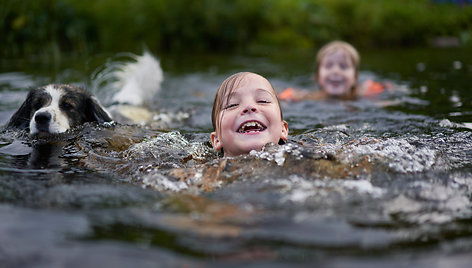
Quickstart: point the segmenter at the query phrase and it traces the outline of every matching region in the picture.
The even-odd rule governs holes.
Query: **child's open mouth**
[[[344,84],[343,83],[342,81],[330,81],[330,84],[334,87],[338,87]]]
[[[240,133],[244,133],[259,132],[263,131],[267,128],[265,126],[260,123],[256,121],[250,121],[242,124],[239,128],[237,132]]]
[[[336,87],[340,86],[344,84],[344,79],[336,78],[338,79],[329,79],[327,82],[333,86]]]

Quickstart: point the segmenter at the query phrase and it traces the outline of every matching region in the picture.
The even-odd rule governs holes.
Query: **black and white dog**
[[[150,52],[145,52],[142,56],[132,55],[130,61],[113,64],[107,64],[105,69],[97,74],[97,81],[103,83],[101,91],[96,89],[91,91],[98,93],[104,93],[109,94],[101,96],[101,100],[111,103],[107,108],[110,112],[100,105],[99,100],[80,87],[64,84],[53,84],[33,89],[28,94],[26,99],[7,124],[7,128],[25,129],[32,135],[44,136],[50,134],[61,133],[86,122],[112,122],[112,115],[122,123],[140,123],[152,120],[152,114],[142,106],[154,96],[160,89],[163,78],[163,72],[157,59]]]
[[[31,89],[21,107],[13,114],[6,128],[26,129],[31,135],[44,135],[62,133],[74,127],[82,124],[86,122],[108,122],[112,121],[111,117],[105,109],[100,105],[98,101],[85,90],[77,86],[62,84],[53,84],[42,87]]]

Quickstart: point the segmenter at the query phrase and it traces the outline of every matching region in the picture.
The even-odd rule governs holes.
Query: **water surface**
[[[160,56],[165,78],[162,90],[148,107],[162,116],[145,126],[116,124],[87,124],[62,135],[44,140],[36,140],[17,132],[3,132],[0,137],[0,260],[5,267],[81,267],[85,266],[150,267],[245,265],[268,266],[379,267],[469,267],[472,260],[472,135],[469,129],[471,102],[469,81],[472,73],[472,59],[462,50],[420,50],[416,51],[364,51],[360,78],[391,82],[397,86],[396,92],[375,98],[348,102],[318,102],[282,103],[285,118],[289,124],[291,137],[285,146],[270,146],[246,156],[226,159],[218,158],[209,145],[211,104],[218,85],[230,74],[240,71],[253,71],[265,75],[278,91],[288,86],[312,89],[312,55],[240,56],[211,55],[199,56]],[[98,55],[89,59],[67,59],[53,64],[15,60],[2,61],[0,77],[0,121],[4,124],[23,100],[29,87],[50,83],[65,82],[92,87],[95,69],[116,55]],[[164,122],[164,115],[188,114],[179,120]]]

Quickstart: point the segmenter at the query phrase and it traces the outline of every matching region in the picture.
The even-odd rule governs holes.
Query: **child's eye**
[[[324,66],[324,68],[329,69],[334,65],[331,63],[326,63]]]
[[[235,107],[239,104],[230,104],[226,105],[224,109],[230,109]]]
[[[266,100],[258,100],[257,103],[270,103],[270,101]]]

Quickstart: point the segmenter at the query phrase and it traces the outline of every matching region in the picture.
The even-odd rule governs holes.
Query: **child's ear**
[[[212,132],[211,135],[211,142],[213,147],[217,152],[221,150],[222,148],[222,146],[221,141],[220,141],[216,132]]]
[[[282,130],[281,137],[279,137],[285,141],[288,139],[288,124],[284,119],[282,122]]]

